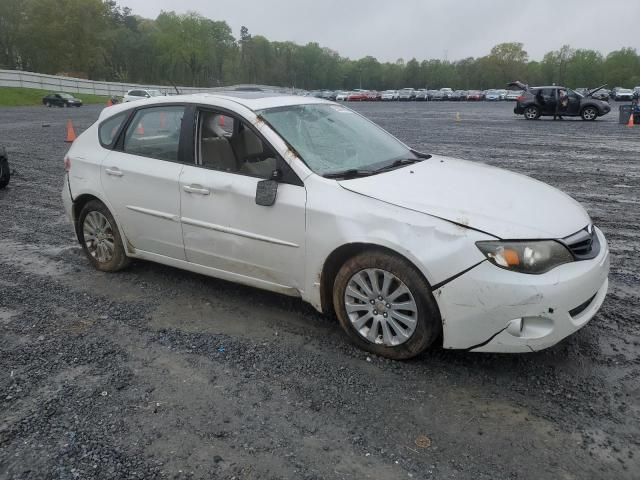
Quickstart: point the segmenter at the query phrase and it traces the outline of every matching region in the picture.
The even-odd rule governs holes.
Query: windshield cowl
[[[343,171],[331,172],[323,174],[323,177],[327,178],[344,179],[362,177],[388,172],[396,169],[422,161],[431,156],[425,155],[425,156],[416,158],[398,159],[386,165],[370,170],[349,169]]]

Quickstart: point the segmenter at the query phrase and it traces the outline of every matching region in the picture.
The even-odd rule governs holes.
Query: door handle
[[[120,177],[124,175],[122,171],[121,171],[116,167],[110,167],[112,168],[107,168],[105,169],[105,173],[109,175],[114,176]]]
[[[184,191],[188,193],[191,193],[203,195],[208,195],[211,193],[209,189],[204,188],[199,185],[188,185],[183,187]]]

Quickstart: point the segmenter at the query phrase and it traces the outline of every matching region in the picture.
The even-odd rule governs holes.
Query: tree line
[[[567,45],[547,53],[541,61],[531,60],[521,43],[505,43],[495,46],[486,56],[450,61],[436,59],[381,62],[371,56],[355,60],[343,57],[337,52],[313,42],[303,45],[290,42],[276,42],[259,35],[253,35],[243,25],[239,38],[235,38],[229,25],[224,21],[209,19],[195,12],[180,14],[164,11],[154,20],[134,15],[130,8],[119,6],[115,0],[1,0],[0,5],[0,67],[54,74],[64,74],[98,80],[140,83],[211,87],[242,83],[254,83],[309,89],[396,89],[404,87],[465,89],[503,87],[507,82],[518,79],[531,84],[560,84],[575,87],[593,87],[605,83],[612,86],[640,86],[640,56],[634,48],[622,48],[604,55],[596,50],[574,49]]]

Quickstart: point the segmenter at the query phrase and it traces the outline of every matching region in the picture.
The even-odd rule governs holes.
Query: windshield
[[[147,93],[152,97],[158,96],[162,96],[161,92],[158,90],[147,90]]]
[[[311,105],[298,105],[268,109],[258,112],[287,143],[292,146],[312,170],[321,175],[343,171],[348,169],[369,170],[392,164],[396,160],[418,158],[408,148],[395,138],[373,123],[349,109],[339,105],[313,104]]]
[[[59,96],[66,99],[73,99],[74,97],[72,95],[65,93],[60,93]]]

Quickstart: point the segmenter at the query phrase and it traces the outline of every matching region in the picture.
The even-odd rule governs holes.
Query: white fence
[[[166,94],[174,94],[176,89],[172,86],[144,85],[123,83],[94,81],[69,77],[57,76],[14,70],[0,70],[0,87],[18,87],[39,89],[58,92],[91,94],[107,96],[122,96],[129,90],[142,88],[149,89],[156,89]],[[177,86],[178,90],[183,94],[212,92],[227,89],[234,89],[242,86],[211,88],[185,87]],[[276,87],[259,86],[266,90],[289,90]]]

